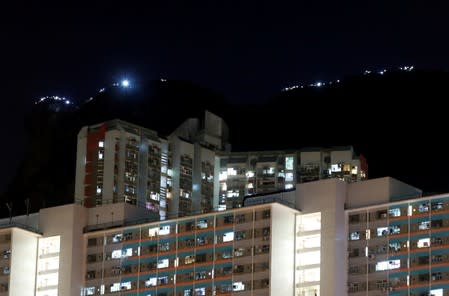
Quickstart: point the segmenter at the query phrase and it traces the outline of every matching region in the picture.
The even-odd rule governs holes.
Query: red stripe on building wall
[[[89,197],[96,194],[95,187],[95,183],[93,179],[93,175],[94,167],[92,162],[97,159],[98,155],[98,145],[99,141],[104,141],[107,126],[104,122],[102,125],[94,130],[88,130],[86,148],[85,178],[84,182],[85,188],[84,205],[87,207],[95,206],[89,202]]]

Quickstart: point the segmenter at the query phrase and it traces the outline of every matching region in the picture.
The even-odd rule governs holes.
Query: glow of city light
[[[130,83],[128,79],[124,79],[123,81],[122,79],[121,85],[124,87],[129,87]]]

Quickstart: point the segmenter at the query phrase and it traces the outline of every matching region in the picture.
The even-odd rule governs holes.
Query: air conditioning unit
[[[372,260],[376,258],[375,254],[369,254],[368,257],[371,261]]]

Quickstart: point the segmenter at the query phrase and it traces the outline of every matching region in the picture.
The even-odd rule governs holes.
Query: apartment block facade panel
[[[243,199],[247,196],[277,192],[296,189],[296,184],[328,179],[339,179],[348,182],[356,182],[366,180],[368,172],[368,167],[364,157],[355,154],[352,147],[334,147],[330,148],[310,148],[293,151],[270,151],[236,152],[219,153],[218,157],[219,169],[219,177],[215,183],[217,188],[215,192],[218,196],[218,209],[224,209],[237,208],[243,206]]]
[[[443,195],[393,203],[348,211],[348,295],[414,295],[432,295],[436,296],[449,295],[449,195]]]
[[[227,128],[222,119],[210,112],[206,112],[204,125],[197,119],[188,119],[166,138],[158,136],[156,132],[136,125],[119,120],[114,120],[82,128],[78,135],[75,196],[75,202],[88,207],[93,207],[105,204],[125,202],[149,209],[160,214],[161,219],[170,218],[208,212],[214,209],[214,194],[215,152],[227,150]]]
[[[280,270],[291,273],[292,269],[282,265],[283,261],[273,260],[276,253],[272,248],[273,242],[271,230],[277,222],[271,219],[273,211],[282,212],[284,216],[290,216],[294,222],[295,211],[279,205],[264,205],[239,210],[208,214],[185,218],[110,230],[89,232],[84,235],[86,244],[86,266],[84,295],[106,295],[120,293],[120,295],[181,295],[273,295],[270,270],[275,266]],[[294,244],[294,224],[287,233],[288,239],[284,244],[289,244],[292,252]],[[289,288],[293,292],[293,276]]]

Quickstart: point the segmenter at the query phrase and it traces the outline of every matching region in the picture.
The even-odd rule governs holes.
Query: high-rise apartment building
[[[92,207],[105,204],[124,202],[147,208],[159,212],[160,208],[163,214],[166,208],[166,199],[168,193],[166,183],[170,183],[170,177],[167,172],[168,162],[168,141],[159,137],[156,132],[119,120],[114,120],[91,126],[82,128],[78,136],[76,181],[75,192],[75,201],[87,207]]]
[[[297,184],[296,190],[248,197],[243,208],[199,214],[160,221],[157,213],[125,202],[100,205],[88,208],[75,204],[43,209],[39,213],[0,220],[0,251],[3,255],[0,271],[0,295],[146,295],[172,296],[199,295],[297,295],[304,296],[337,295],[449,295],[447,268],[449,245],[445,244],[448,221],[449,195],[422,197],[420,190],[391,178],[381,178],[361,182],[347,183],[337,178]]]
[[[114,120],[91,126],[83,127],[78,135],[76,182],[75,189],[75,202],[82,204],[87,207],[92,207],[104,204],[125,202],[149,209],[159,213],[162,218],[190,215],[194,213],[210,212],[213,208],[213,196],[215,153],[229,148],[227,141],[228,133],[226,125],[222,119],[215,115],[206,111],[204,120],[188,119],[170,135],[166,138],[160,136],[154,131],[129,123],[119,120]]]
[[[336,178],[350,182],[366,180],[368,167],[364,158],[355,154],[352,147],[312,148],[290,151],[231,152],[228,140],[228,129],[223,119],[207,111],[203,121],[193,118],[187,120],[166,138],[160,136],[154,131],[119,120],[115,120],[82,128],[78,136],[77,163],[75,201],[89,207],[110,203],[125,202],[133,204],[158,212],[162,218],[184,216],[218,210],[237,208],[242,206],[244,197],[254,195],[294,189],[297,183],[301,183],[330,178]]]
[[[367,179],[368,169],[366,161],[362,155],[358,156],[354,152],[352,147],[333,147],[331,148],[308,148],[295,151],[268,151],[246,152],[235,152],[219,153],[217,161],[220,169],[219,178],[215,181],[219,204],[219,209],[234,208],[242,206],[244,197],[256,194],[264,194],[278,191],[291,190],[295,188],[296,184],[324,179],[335,178],[350,182],[361,181]]]

